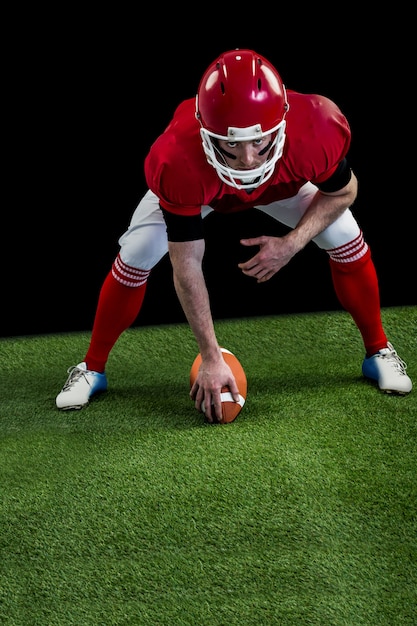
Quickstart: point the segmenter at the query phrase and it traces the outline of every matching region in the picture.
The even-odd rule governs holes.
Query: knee
[[[315,238],[312,240],[317,244],[319,248],[326,250],[330,254],[332,250],[341,248],[344,246],[350,247],[351,243],[359,238],[363,239],[363,234],[357,222],[348,208],[336,221],[331,224]]]
[[[151,269],[143,269],[137,268],[124,262],[119,253],[113,263],[111,272],[115,280],[124,285],[130,287],[139,287],[147,282]]]

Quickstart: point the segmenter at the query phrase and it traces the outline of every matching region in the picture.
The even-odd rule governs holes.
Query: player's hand
[[[254,238],[243,239],[239,242],[244,246],[259,246],[259,251],[247,261],[237,264],[245,275],[256,278],[258,283],[265,282],[271,278],[290,261],[296,252],[293,247],[291,239],[287,236],[281,237],[262,236]]]
[[[239,403],[240,397],[238,388],[234,377],[230,368],[222,356],[218,361],[202,362],[196,379],[190,391],[190,397],[195,402],[195,406],[197,410],[204,413],[208,422],[221,421],[222,417],[221,391],[223,387],[227,386],[235,401]],[[202,406],[204,402],[204,412]]]

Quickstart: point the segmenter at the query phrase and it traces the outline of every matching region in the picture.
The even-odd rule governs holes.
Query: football
[[[228,387],[224,387],[221,392],[222,408],[222,420],[215,422],[223,424],[233,422],[241,411],[245,403],[247,395],[247,378],[243,367],[238,358],[231,352],[225,348],[221,348],[224,359],[231,369],[236,381],[240,395],[240,401],[235,403]],[[200,352],[196,357],[191,367],[190,374],[190,389],[196,379],[202,360]],[[202,407],[204,413],[204,403]]]

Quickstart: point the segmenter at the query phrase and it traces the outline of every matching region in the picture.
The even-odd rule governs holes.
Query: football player
[[[224,360],[217,340],[202,265],[205,248],[202,220],[213,210],[222,213],[241,212],[253,207],[291,228],[284,236],[259,236],[241,240],[242,248],[256,246],[256,253],[238,265],[242,272],[260,283],[268,281],[311,241],[328,255],[334,289],[342,307],[350,314],[358,329],[364,345],[363,375],[375,383],[383,392],[404,395],[412,390],[412,382],[406,372],[406,366],[386,336],[381,319],[378,281],[369,246],[351,210],[357,195],[357,179],[348,162],[351,133],[347,119],[336,104],[325,96],[286,90],[278,71],[266,58],[249,49],[238,49],[221,54],[204,72],[195,97],[180,103],[166,129],[151,146],[144,163],[144,172],[148,189],[135,211],[126,232],[119,239],[120,249],[101,288],[89,345],[83,360],[68,370],[68,377],[56,400],[58,409],[81,409],[96,394],[108,389],[105,368],[110,352],[121,334],[134,323],[141,309],[150,271],[169,252],[175,289],[202,356],[202,364],[190,394],[198,411],[204,401],[208,422],[221,417],[220,389],[228,385],[235,400],[239,401],[239,391],[230,369]]]

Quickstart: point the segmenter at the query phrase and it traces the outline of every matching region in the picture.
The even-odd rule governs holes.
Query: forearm
[[[340,217],[343,212],[353,204],[357,194],[357,178],[352,174],[351,180],[347,186],[339,192],[331,194],[326,194],[318,191],[314,199],[300,220],[296,228],[288,235],[297,251],[303,249],[308,243]]]
[[[173,277],[175,289],[179,300],[191,329],[195,337],[201,353],[204,360],[218,360],[222,357],[215,333],[209,298],[201,263],[200,254],[196,258],[191,255],[184,256],[184,245],[189,247],[200,246],[199,242],[192,242],[188,244],[170,244],[170,256],[173,269]]]

